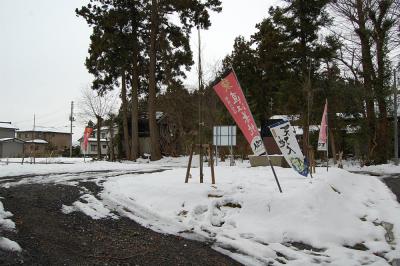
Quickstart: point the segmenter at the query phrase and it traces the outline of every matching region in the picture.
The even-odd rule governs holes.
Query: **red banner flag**
[[[84,147],[84,151],[87,151],[88,141],[93,131],[93,128],[87,127],[86,126],[84,133],[84,141],[83,145]]]
[[[246,139],[250,144],[254,154],[259,155],[266,153],[264,145],[251,112],[244,95],[236,76],[234,72],[232,71],[213,87],[215,91],[230,113],[241,130]]]
[[[320,151],[327,151],[327,145],[328,147],[327,138],[327,112],[328,104],[327,99],[325,105],[325,106],[321,122],[320,131],[319,135],[318,146],[317,150]]]

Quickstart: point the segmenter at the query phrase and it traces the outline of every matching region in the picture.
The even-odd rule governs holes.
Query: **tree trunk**
[[[329,149],[331,150],[333,161],[335,165],[337,164],[336,149],[334,136],[334,132],[331,130],[329,130],[329,136],[330,144]]]
[[[378,20],[374,20],[375,34],[376,51],[377,69],[377,75],[375,83],[375,94],[377,99],[379,111],[378,131],[378,135],[377,142],[378,143],[377,150],[376,163],[386,163],[389,155],[388,153],[389,149],[388,134],[388,127],[389,127],[387,115],[387,102],[386,100],[387,92],[385,92],[385,68],[386,70],[385,61],[385,45],[386,33],[382,26],[382,22],[383,18],[386,14],[382,9]]]
[[[364,81],[364,87],[366,99],[367,122],[368,126],[368,156],[367,160],[371,160],[375,157],[376,139],[376,120],[374,107],[373,86],[373,78],[374,72],[371,55],[371,47],[369,35],[368,31],[366,28],[366,15],[363,8],[363,0],[356,0],[356,7],[357,13],[356,15],[358,19],[357,22],[359,28],[355,30],[360,39],[361,49],[361,59],[363,71],[362,74]]]
[[[132,160],[136,160],[139,155],[139,144],[138,121],[138,104],[139,106],[138,98],[139,80],[138,57],[138,50],[135,45],[133,53],[133,59],[132,78],[131,95],[132,99],[131,120],[131,127],[132,137],[131,141],[132,145],[131,152],[131,156]]]
[[[101,135],[101,122],[102,118],[100,116],[96,116],[97,120],[97,136],[96,134],[97,138],[97,159],[100,160],[102,159],[101,146],[101,139],[100,141]]]
[[[336,103],[332,104],[333,102],[329,103],[328,98],[329,97],[326,98],[328,105],[328,114],[327,112],[328,128],[327,128],[330,142],[328,147],[331,151],[333,160],[335,165],[337,164],[336,149],[334,133],[336,118],[336,107],[335,109]],[[335,79],[334,78],[333,73],[328,60],[326,60],[327,78],[328,78],[327,83],[327,94],[330,94],[331,89],[330,82]]]
[[[387,163],[389,147],[388,138],[388,129],[389,125],[387,115],[387,108],[386,95],[384,91],[385,90],[384,85],[384,79],[383,74],[384,70],[382,70],[382,75],[378,74],[380,77],[378,79],[376,91],[378,107],[379,111],[378,130],[377,144],[377,154],[375,162],[378,163]],[[379,68],[384,68],[383,61],[382,57],[382,65],[378,64],[378,72],[381,71]],[[380,57],[379,53],[377,53],[377,57]]]
[[[130,154],[131,156],[130,149],[129,137],[128,122],[128,113],[127,98],[126,79],[126,74],[124,70],[122,73],[122,85],[121,89],[122,105],[123,126],[123,136],[124,140],[125,152],[126,159],[130,160],[131,159]]]
[[[308,144],[309,132],[309,127],[306,116],[304,120],[303,118],[303,122],[302,126],[303,130],[302,142],[303,152],[306,157],[308,157],[309,143]]]
[[[109,132],[110,136],[109,145],[109,154],[110,156],[109,161],[115,161],[114,143],[114,121],[113,117],[110,117],[109,122]]]
[[[159,135],[157,126],[156,115],[156,52],[156,43],[158,31],[158,19],[157,21],[158,13],[158,5],[157,0],[152,0],[151,21],[150,51],[149,81],[148,113],[151,144],[151,160],[153,161],[161,159],[161,155],[159,139]]]
[[[330,143],[328,148],[330,149],[335,166],[337,164],[336,149],[335,136],[334,131],[336,127],[335,123],[336,121],[336,111],[335,104],[329,104],[329,101],[328,104],[328,118],[327,116],[328,122],[328,134]]]

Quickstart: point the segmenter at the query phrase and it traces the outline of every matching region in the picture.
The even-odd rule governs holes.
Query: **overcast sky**
[[[18,0],[0,0],[0,121],[10,121],[22,129],[33,128],[33,115],[36,114],[36,124],[45,127],[57,127],[67,130],[71,101],[78,101],[82,87],[89,85],[92,79],[84,65],[84,61],[87,54],[91,30],[83,19],[76,17],[74,10],[88,2],[84,0],[38,0],[34,1]],[[206,72],[211,69],[232,50],[233,41],[236,36],[241,35],[248,37],[255,32],[255,24],[261,21],[266,16],[269,6],[278,4],[279,0],[223,0],[223,12],[211,16],[212,26],[208,31],[202,32],[203,66]],[[196,86],[195,67],[184,82],[189,86]],[[74,141],[82,135],[82,124],[78,124],[74,131]],[[192,48],[197,51],[197,33],[191,40]]]

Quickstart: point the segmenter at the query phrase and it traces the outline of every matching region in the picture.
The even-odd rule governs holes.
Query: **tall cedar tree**
[[[93,88],[100,91],[111,90],[119,84],[119,79],[121,79],[121,94],[122,106],[125,155],[127,159],[131,159],[130,147],[135,145],[130,145],[129,141],[128,124],[128,109],[127,88],[128,72],[132,63],[133,41],[137,31],[135,27],[138,23],[132,20],[133,18],[139,21],[141,17],[135,17],[131,16],[132,12],[128,7],[135,9],[137,1],[101,1],[91,0],[88,5],[76,10],[77,15],[82,16],[93,29],[89,51],[89,56],[86,60],[85,64],[91,74],[95,76],[93,84]]]
[[[158,130],[156,116],[157,74],[164,75],[164,82],[170,83],[173,78],[178,78],[184,76],[180,66],[188,67],[192,64],[191,53],[189,43],[189,37],[191,29],[196,26],[206,29],[211,25],[208,10],[217,11],[221,11],[221,2],[218,0],[210,0],[204,1],[196,0],[184,1],[170,0],[164,1],[152,0],[150,7],[150,26],[149,55],[150,61],[149,65],[148,106],[149,125],[151,142],[151,160],[160,160],[161,154]],[[180,24],[174,24],[169,18],[174,14],[179,17]],[[157,67],[162,71],[157,73]],[[159,57],[159,64],[156,63]]]
[[[210,26],[208,10],[221,11],[221,2],[217,0],[209,0],[204,2],[195,0],[187,1],[122,1],[90,0],[90,4],[75,11],[79,15],[84,17],[93,28],[92,41],[89,57],[86,64],[90,72],[95,75],[96,79],[94,85],[100,89],[111,89],[118,81],[120,77],[122,81],[121,87],[124,137],[127,158],[136,158],[138,146],[137,127],[138,106],[137,97],[141,80],[148,79],[143,84],[148,84],[149,125],[152,145],[152,160],[158,160],[161,156],[159,143],[158,130],[155,117],[157,85],[173,84],[183,76],[182,66],[188,70],[193,61],[189,43],[189,35],[192,27],[198,25],[205,29]],[[128,110],[127,95],[127,86],[130,72],[132,116],[132,149],[131,153],[128,138],[127,114]],[[149,64],[143,63],[144,66],[148,65],[148,75],[139,69],[139,62],[146,61],[142,58],[149,58]],[[169,18],[174,14],[178,15],[181,24],[173,24]]]
[[[310,111],[312,107],[314,81],[318,71],[322,54],[323,46],[318,39],[319,33],[322,28],[329,25],[330,21],[326,8],[327,4],[330,0],[286,0],[287,4],[286,7],[271,9],[270,12],[273,18],[275,25],[288,35],[291,40],[291,69],[293,77],[293,83],[291,92],[297,97],[298,104],[301,108],[300,111],[303,129],[303,151],[307,153],[309,145],[308,141],[309,137],[309,133]],[[302,88],[301,94],[299,94],[298,88]]]

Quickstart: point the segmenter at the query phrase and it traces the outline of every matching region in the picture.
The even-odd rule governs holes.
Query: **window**
[[[103,149],[106,149],[107,147],[107,145],[103,145]]]
[[[104,138],[102,139],[106,138],[106,133],[101,133],[101,138]]]
[[[97,151],[97,145],[91,144],[90,147],[91,151]]]
[[[29,136],[29,134],[27,133],[25,133],[25,138],[28,138]]]

